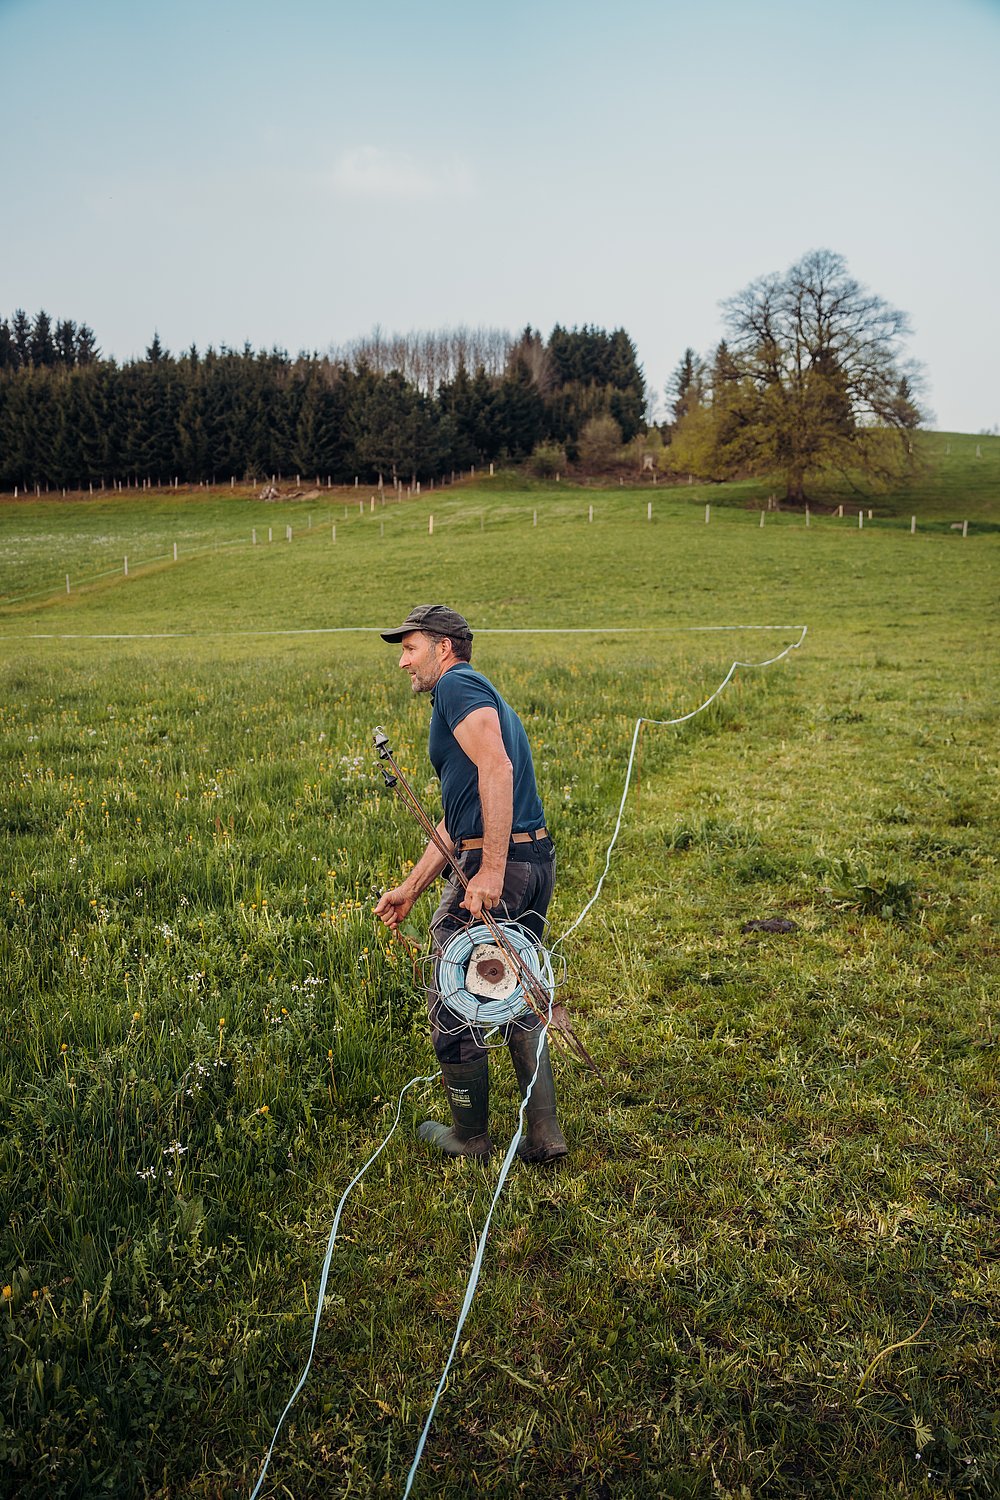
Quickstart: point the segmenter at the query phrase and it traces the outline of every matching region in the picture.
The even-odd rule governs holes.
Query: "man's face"
[[[420,631],[411,631],[403,637],[399,667],[410,674],[413,693],[428,692],[435,687],[443,671],[443,655],[447,648],[447,643],[427,635]]]

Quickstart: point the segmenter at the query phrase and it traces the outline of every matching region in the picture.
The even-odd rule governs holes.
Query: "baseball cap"
[[[427,604],[414,607],[401,625],[392,629],[380,632],[382,639],[388,642],[399,642],[410,631],[423,631],[455,639],[472,639],[473,633],[466,619],[457,612],[442,604]]]

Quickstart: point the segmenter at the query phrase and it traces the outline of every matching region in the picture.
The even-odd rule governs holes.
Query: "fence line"
[[[179,557],[177,541],[172,544],[173,551],[136,561],[133,557],[130,566],[109,568],[74,579],[71,573],[61,575],[67,581],[52,584],[7,598],[0,596],[0,608],[36,600],[56,599],[119,574],[130,577],[163,563],[195,560],[222,549],[259,546],[256,526],[251,529],[251,537],[228,538],[195,545]],[[425,532],[430,537],[443,528],[453,529],[478,519],[482,530],[490,513],[482,506],[432,514]],[[295,528],[286,524],[285,539],[290,542],[297,537],[315,537],[332,528],[332,541],[337,542],[332,508],[323,520],[314,525],[314,516],[310,514],[308,525],[296,533]],[[499,521],[515,521],[530,515],[533,528],[538,524],[538,507],[510,506],[491,512]],[[554,519],[565,521],[574,518],[591,522],[602,519],[592,503],[576,512],[570,511],[566,502],[560,500]],[[772,512],[769,505],[749,515],[759,514],[759,526],[763,527],[768,513],[801,522],[804,530],[811,530],[816,519],[807,506],[804,513]],[[356,517],[348,504],[344,505],[344,519],[371,520],[384,509],[382,505],[375,507],[373,495],[371,512],[363,503]],[[960,531],[964,540],[969,536],[969,520],[958,522],[941,521],[925,523],[939,532],[947,527],[949,532]],[[899,518],[899,529],[911,535],[918,534],[917,516],[911,514],[908,526],[904,518]],[[876,523],[881,531],[892,530],[897,517],[886,517]],[[850,520],[841,504],[837,513],[832,513],[823,520]],[[611,519],[618,522],[636,519],[618,510],[611,514]],[[653,503],[648,501],[645,510],[646,521],[654,520]],[[857,530],[865,529],[864,513],[859,509]],[[380,514],[380,538],[385,538],[385,517]],[[873,523],[873,511],[868,508],[867,521]],[[709,519],[710,505],[705,506],[705,522]],[[423,521],[415,519],[416,524],[423,530]],[[274,541],[269,527],[268,542]]]

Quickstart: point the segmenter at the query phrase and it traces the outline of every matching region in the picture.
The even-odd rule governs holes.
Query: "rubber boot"
[[[512,1026],[507,1040],[521,1095],[523,1100],[534,1077],[534,1082],[525,1110],[527,1134],[518,1147],[518,1155],[526,1162],[534,1164],[553,1164],[568,1155],[568,1148],[557,1120],[554,1082],[547,1039],[543,1039],[540,1059],[538,1055],[538,1030],[529,1031]]]
[[[452,1128],[433,1121],[424,1122],[418,1129],[418,1137],[448,1156],[469,1156],[487,1159],[493,1148],[488,1132],[488,1108],[489,1086],[488,1057],[484,1056],[480,1060],[469,1063],[443,1063],[441,1067],[443,1081],[450,1105],[453,1123]]]

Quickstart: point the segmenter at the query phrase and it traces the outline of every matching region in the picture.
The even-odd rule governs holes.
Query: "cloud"
[[[446,163],[419,162],[407,152],[390,150],[370,145],[362,145],[344,149],[335,161],[331,181],[337,195],[387,201],[427,201],[468,195],[473,188],[472,175],[467,165],[457,159]]]

